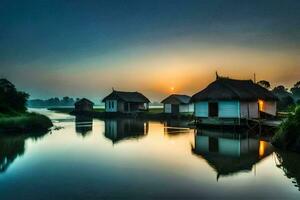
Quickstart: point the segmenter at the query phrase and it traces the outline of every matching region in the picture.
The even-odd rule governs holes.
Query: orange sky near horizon
[[[299,68],[300,62],[300,53],[295,50],[270,49],[264,50],[225,45],[214,46],[213,44],[203,43],[192,43],[188,41],[184,42],[180,41],[161,45],[143,46],[118,51],[110,54],[100,55],[96,54],[87,58],[74,60],[69,64],[62,63],[58,65],[52,66],[46,70],[38,67],[33,71],[23,70],[12,71],[16,77],[23,77],[15,81],[22,86],[21,89],[32,94],[31,98],[49,97],[58,96],[86,97],[98,101],[111,91],[113,86],[114,90],[139,91],[143,93],[153,101],[159,101],[167,95],[174,93],[192,95],[201,90],[214,80],[216,71],[222,76],[238,79],[252,79],[255,72],[257,81],[264,79],[270,81],[272,87],[282,84],[289,88],[300,79],[300,72]],[[29,64],[32,66],[42,65],[37,61]]]
[[[62,93],[56,95],[85,96],[92,98],[102,98],[111,91],[112,87],[116,90],[137,91],[144,93],[154,100],[159,100],[165,96],[172,93],[181,93],[191,95],[207,86],[212,81],[215,79],[215,72],[218,71],[219,75],[239,79],[252,79],[255,72],[257,81],[263,79],[270,81],[272,86],[283,84],[288,87],[292,86],[300,77],[300,72],[299,67],[300,59],[295,52],[286,53],[286,52],[252,49],[236,47],[230,47],[196,46],[175,46],[173,44],[168,46],[147,48],[137,48],[118,53],[114,52],[115,55],[95,56],[82,60],[76,60],[68,67],[44,70],[24,71],[18,71],[19,75],[23,77],[23,80],[29,79],[33,76],[36,76],[35,84],[42,90],[44,85],[51,86],[48,90],[50,94],[52,89],[60,89]],[[26,90],[26,81],[22,85]],[[66,94],[62,91],[67,91],[70,93]]]

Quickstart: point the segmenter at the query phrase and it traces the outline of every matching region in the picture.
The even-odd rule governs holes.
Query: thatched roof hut
[[[230,118],[258,118],[265,114],[275,116],[277,111],[276,106],[277,97],[270,91],[255,83],[251,80],[238,80],[227,78],[217,76],[217,79],[201,91],[195,94],[191,98],[191,102],[195,103],[195,117],[207,117]]]
[[[191,97],[187,95],[175,94],[173,94],[162,100],[161,104],[162,102],[164,106],[164,112],[167,113],[177,114],[180,113],[186,113],[193,112],[193,106],[190,102]]]
[[[107,96],[101,101],[104,102],[108,100],[120,100],[126,102],[144,103],[150,103],[150,100],[141,93],[137,92],[133,92],[117,91],[113,90],[113,92]]]
[[[91,111],[93,110],[94,103],[91,101],[85,98],[83,98],[81,99],[76,102],[75,102],[74,106],[75,104],[75,112]]]
[[[259,99],[267,101],[278,101],[277,97],[270,91],[255,83],[251,80],[238,80],[227,78],[220,77],[210,84],[203,90],[193,95],[191,99],[192,102],[212,100],[230,100],[253,101],[258,101]]]
[[[150,100],[141,93],[137,92],[133,92],[117,91],[113,90],[110,94],[103,99],[102,102],[105,102],[105,107],[106,112],[133,112],[141,110],[147,110],[148,108],[148,103],[150,103]]]

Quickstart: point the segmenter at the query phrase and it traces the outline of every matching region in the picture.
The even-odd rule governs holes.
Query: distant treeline
[[[65,106],[74,106],[74,104],[78,99],[78,98],[74,100],[75,99],[66,96],[61,99],[58,98],[58,97],[47,99],[48,100],[36,99],[28,100],[27,105],[29,107],[42,107]]]
[[[269,82],[265,80],[263,80],[256,82],[260,85],[271,91],[278,97],[279,101],[277,102],[277,106],[279,111],[284,111],[288,110],[291,106],[295,106],[296,104],[300,104],[300,81],[294,84],[295,85],[291,88],[286,88],[286,87],[282,85],[276,86],[272,88]],[[74,106],[74,103],[80,99],[78,98],[74,99],[67,96],[61,99],[57,97],[48,99],[46,100],[38,99],[28,100],[27,105],[29,107],[49,107],[70,106]],[[160,106],[163,104],[156,102],[154,102],[149,105],[153,106]]]
[[[40,99],[36,99],[28,100],[27,103],[27,107],[32,108],[40,108],[57,107],[69,107],[74,106],[75,102],[81,99],[79,98],[77,98],[75,99],[67,96],[62,98],[61,99],[57,97],[44,100]],[[162,104],[158,102],[154,102],[149,104],[152,106],[162,106]],[[97,104],[97,105],[101,105],[101,102]]]

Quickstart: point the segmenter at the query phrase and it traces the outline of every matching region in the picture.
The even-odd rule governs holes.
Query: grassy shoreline
[[[155,120],[159,121],[163,120],[174,119],[189,120],[189,121],[193,119],[192,115],[188,113],[187,114],[175,115],[167,114],[163,112],[163,108],[149,108],[149,112],[129,113],[106,113],[104,108],[97,108],[92,111],[77,113],[74,112],[74,108],[62,108],[56,107],[58,108],[49,108],[47,109],[55,112],[76,115],[82,115],[90,117],[92,117],[100,119],[106,119],[127,118],[137,118],[151,120]]]
[[[53,125],[50,119],[46,116],[39,114],[35,113],[31,113],[25,112],[26,113],[22,113],[14,115],[9,115],[1,114],[0,117],[0,132],[30,132],[47,131],[50,127],[54,126]]]
[[[60,113],[64,113],[69,114],[75,109],[72,107],[66,107],[68,108],[64,107],[50,107],[52,108],[47,108],[48,110],[53,111]],[[93,112],[103,112],[106,110],[103,108],[94,108]]]
[[[277,147],[281,149],[293,151],[300,153],[300,106],[299,106],[295,108],[295,112],[290,114],[289,115],[287,119],[281,124],[278,130],[275,134],[272,140],[272,144]]]
[[[66,107],[50,107],[52,108],[47,108],[48,110],[57,112],[61,113],[65,113],[69,114],[73,112],[74,110],[74,108],[72,107],[64,108]],[[149,113],[161,113],[163,112],[163,108],[149,108]],[[92,112],[96,112],[96,113],[98,112],[102,113],[100,112],[105,112],[105,108],[94,108]]]

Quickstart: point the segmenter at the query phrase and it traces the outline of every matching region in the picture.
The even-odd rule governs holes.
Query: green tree
[[[26,103],[29,96],[28,94],[24,92],[18,91],[17,90],[13,84],[6,79],[0,79],[0,113],[20,112],[25,112],[26,110]]]
[[[278,97],[279,100],[277,104],[277,106],[278,110],[283,111],[288,110],[289,107],[294,105],[294,99],[292,98],[292,94],[289,92],[288,91],[283,85],[280,85],[276,87],[271,91]]]
[[[293,95],[298,96],[300,96],[300,81],[299,81],[291,88],[291,93],[292,91]]]
[[[270,89],[271,86],[269,82],[265,80],[261,80],[256,83],[263,87],[267,89]]]
[[[280,86],[276,86],[273,90],[274,93],[280,94],[284,94],[288,93],[287,89],[282,85],[278,85]]]

